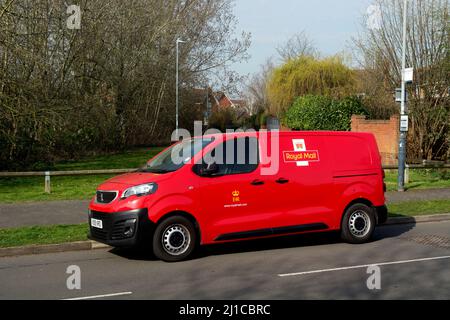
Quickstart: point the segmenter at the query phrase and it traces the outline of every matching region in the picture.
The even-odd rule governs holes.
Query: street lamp
[[[179,45],[180,43],[184,43],[187,41],[184,41],[179,38],[176,41],[176,134],[178,139],[179,116]]]

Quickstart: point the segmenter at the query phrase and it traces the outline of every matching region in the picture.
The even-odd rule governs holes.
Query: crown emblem
[[[240,192],[236,190],[232,192],[232,196],[234,197],[238,197],[240,194]]]

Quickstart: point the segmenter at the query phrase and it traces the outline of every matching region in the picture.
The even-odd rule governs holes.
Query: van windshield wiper
[[[173,172],[173,170],[161,169],[142,168],[142,169],[137,170],[140,172],[152,173],[163,174]]]

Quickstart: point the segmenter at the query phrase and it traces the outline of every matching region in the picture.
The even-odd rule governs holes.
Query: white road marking
[[[64,300],[84,300],[101,298],[110,297],[127,295],[131,295],[133,293],[131,292],[119,292],[121,293],[116,293],[100,295],[91,296],[83,297],[71,298],[65,299],[61,299]]]
[[[450,256],[439,256],[441,257],[436,257],[416,259],[397,261],[377,263],[373,263],[369,264],[352,266],[334,268],[326,269],[316,270],[301,272],[281,274],[278,274],[279,277],[297,276],[310,274],[319,273],[338,271],[354,269],[362,268],[366,268],[370,266],[380,266],[387,265],[404,264],[409,263],[429,261],[436,260],[450,259]]]

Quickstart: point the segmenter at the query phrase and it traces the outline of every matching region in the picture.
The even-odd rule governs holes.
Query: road
[[[450,299],[450,222],[386,226],[377,228],[373,242],[361,245],[352,245],[340,242],[335,234],[306,235],[205,247],[195,259],[178,263],[167,263],[156,260],[144,251],[95,250],[3,258],[0,259],[0,299],[52,299],[81,298],[100,295],[119,295],[102,297],[109,299]],[[380,266],[381,274],[381,290],[369,290],[366,283],[369,276],[365,265],[387,263]],[[81,270],[81,290],[68,290],[66,286],[67,277],[66,270],[69,265],[78,265]],[[296,274],[310,271],[314,273]]]

